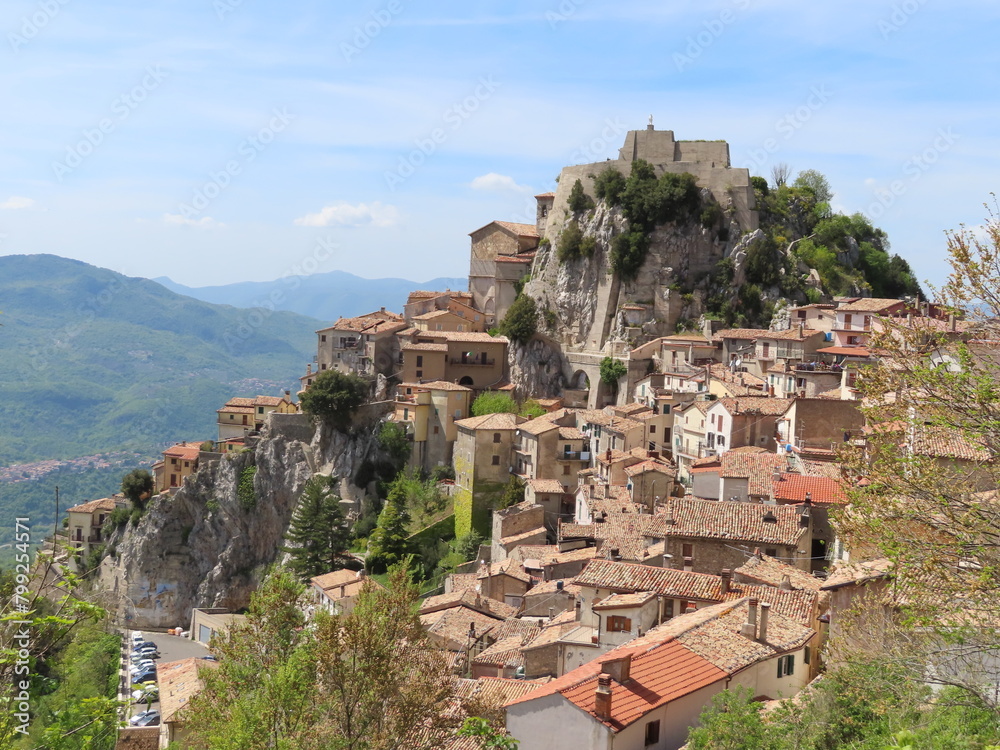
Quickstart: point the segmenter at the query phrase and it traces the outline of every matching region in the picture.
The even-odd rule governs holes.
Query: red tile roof
[[[906,304],[899,299],[879,298],[861,298],[837,308],[836,312],[882,312],[898,305],[902,306]]]
[[[766,416],[778,416],[784,414],[790,407],[793,401],[789,399],[772,398],[767,396],[745,396],[741,397],[731,397],[719,399],[716,403],[720,404],[732,415],[737,416],[743,414]]]
[[[196,460],[199,456],[201,443],[194,442],[192,443],[183,443],[177,444],[163,451],[163,455],[168,458],[177,458],[183,460]]]
[[[473,430],[513,430],[517,425],[517,416],[513,414],[501,413],[495,413],[476,417],[472,417],[455,421],[454,424],[461,428]]]
[[[657,510],[653,523],[647,526],[646,533],[654,537],[678,537],[737,541],[758,544],[774,544],[786,546],[797,546],[805,530],[800,524],[799,510],[796,506],[724,501],[703,500],[683,498],[673,499]],[[765,517],[774,517],[774,522],[765,521]],[[672,524],[667,522],[668,516],[675,520]]]
[[[783,473],[778,481],[772,481],[775,500],[799,503],[805,502],[806,494],[810,493],[810,498],[813,503],[847,503],[848,499],[841,482],[831,478],[818,476],[806,476],[799,474]]]
[[[65,512],[84,513],[91,513],[102,510],[112,511],[116,509],[117,505],[113,498],[104,498],[93,500],[70,508]]]

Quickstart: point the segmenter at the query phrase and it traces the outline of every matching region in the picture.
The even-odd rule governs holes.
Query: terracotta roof
[[[799,510],[796,506],[692,499],[671,499],[664,507],[658,508],[652,524],[647,527],[646,533],[655,537],[679,537],[738,541],[752,543],[796,546],[806,530],[800,524]],[[774,522],[765,521],[765,517],[774,517]],[[672,524],[667,522],[668,516],[675,520]]]
[[[724,329],[718,331],[714,334],[714,338],[719,339],[756,339],[772,332],[767,329]]]
[[[655,460],[647,460],[625,468],[626,474],[630,477],[652,471],[658,472],[670,476],[676,476],[676,470],[674,467]]]
[[[509,339],[503,336],[492,336],[487,332],[464,331],[418,331],[410,335],[420,339],[425,338],[442,339],[449,342],[470,343],[501,343],[505,344],[509,343]]]
[[[496,224],[517,234],[520,236],[531,237],[537,237],[539,236],[536,225],[510,222],[504,221],[495,221]]]
[[[886,558],[839,565],[831,571],[822,587],[824,591],[834,590],[850,584],[860,584],[871,580],[888,577],[893,566],[892,562]]]
[[[447,353],[449,348],[447,344],[438,344],[422,343],[420,344],[405,344],[401,347],[402,351],[431,351]]]
[[[517,426],[517,416],[513,414],[503,413],[495,413],[476,417],[472,417],[455,421],[454,424],[461,428],[473,430],[514,430]]]
[[[774,331],[770,330],[765,333],[757,337],[761,339],[801,341],[824,332],[819,330],[803,328],[801,335],[797,326],[787,330],[779,331]]]
[[[256,412],[253,406],[233,406],[227,405],[217,410],[217,413],[253,414]]]
[[[215,668],[219,663],[196,658],[189,658],[178,661],[158,664],[157,677],[160,699],[161,722],[166,724],[177,720],[177,713],[185,707],[193,696],[202,689],[203,684],[198,677],[198,668]]]
[[[765,416],[778,416],[784,414],[790,407],[793,401],[789,399],[781,399],[764,396],[744,396],[718,399],[715,403],[720,404],[732,415],[747,414]]]
[[[554,429],[558,429],[561,427],[550,417],[552,416],[547,414],[517,425],[517,429],[531,435],[536,436]]]
[[[537,681],[488,677],[484,677],[477,680],[469,679],[456,679],[456,685],[459,696],[465,702],[474,701],[479,705],[498,706],[528,694],[539,688],[542,683]],[[479,749],[481,746],[478,739],[472,747]]]
[[[587,438],[585,434],[575,427],[559,427],[559,440],[583,440]]]
[[[831,478],[818,476],[807,476],[795,473],[783,473],[778,481],[772,481],[775,500],[801,503],[805,502],[806,494],[810,494],[811,503],[847,503],[848,499],[841,482]]]
[[[772,489],[773,475],[775,467],[783,469],[787,466],[787,459],[774,453],[766,452],[760,452],[759,448],[753,446],[754,452],[735,449],[727,451],[721,455],[720,478],[748,478],[748,495],[758,497],[769,496]]]
[[[366,581],[371,580],[372,584],[381,588],[381,584],[364,576],[359,577],[358,572],[344,569],[336,571],[312,578],[310,582],[313,586],[323,592],[326,597],[333,601],[354,596],[360,592]]]
[[[163,451],[163,455],[168,458],[176,458],[184,460],[196,460],[199,456],[201,443],[195,442],[193,443],[183,443],[177,444]]]
[[[765,555],[753,555],[743,565],[732,572],[762,584],[777,587],[781,585],[787,576],[791,588],[817,592],[823,585],[823,580],[797,568]]]
[[[361,334],[374,334],[399,331],[406,327],[403,316],[387,311],[379,311],[360,316],[348,318],[340,318],[330,326],[324,329],[320,329],[317,333],[329,331],[344,331]]]
[[[916,429],[911,445],[913,452],[918,455],[942,458],[948,458],[978,462],[985,462],[991,459],[990,453],[974,438],[964,435],[958,430],[934,426],[921,426]]]
[[[850,346],[846,347],[840,346],[833,346],[817,349],[817,353],[839,355],[861,357],[866,358],[870,357],[870,353],[867,348],[859,346]]]
[[[555,197],[556,194],[553,192],[545,192],[547,193],[543,193],[533,196],[536,198],[544,198]]]
[[[617,609],[641,607],[656,597],[656,593],[652,591],[645,591],[634,593],[618,593],[610,595],[592,607],[596,611],[601,611]]]
[[[102,510],[114,511],[117,507],[116,501],[112,498],[104,498],[93,500],[70,508],[65,512],[85,513],[91,513]]]
[[[904,305],[905,303],[899,299],[877,298],[862,298],[836,308],[836,312],[881,312],[898,305]]]
[[[289,401],[286,398],[274,396],[256,396],[253,400],[254,406],[271,406],[275,407],[279,406],[283,403]]]
[[[497,666],[508,668],[516,668],[524,665],[524,657],[521,651],[522,645],[527,645],[524,637],[514,635],[497,641],[486,649],[473,659],[473,664]]]
[[[512,256],[500,255],[495,259],[495,262],[502,263],[520,263],[527,264],[532,262],[534,258],[534,253],[524,253]]]
[[[477,573],[453,573],[448,576],[451,586],[452,592],[457,592],[469,590],[474,590],[478,580]]]
[[[458,607],[462,607],[481,612],[497,619],[504,619],[515,616],[517,612],[516,608],[494,599],[478,594],[474,591],[468,590],[428,597],[421,602],[418,612],[422,615],[441,610]]]
[[[647,552],[652,540],[648,540],[650,526],[655,525],[654,516],[632,512],[608,512],[603,521],[589,524],[563,523],[559,528],[560,539],[590,539],[602,541],[601,552],[616,548],[623,559],[641,561],[648,556]],[[634,508],[636,504],[628,503]]]
[[[577,585],[570,579],[553,579],[537,584],[524,594],[525,598],[556,595],[560,590],[568,595],[575,595],[581,591],[581,587]],[[562,583],[562,589],[558,587]]]
[[[642,423],[625,417],[617,416],[610,416],[604,413],[603,410],[583,410],[580,415],[583,422],[592,424],[596,424],[615,432],[621,434],[634,429],[639,429],[643,428]]]
[[[430,312],[419,315],[412,316],[410,320],[429,320],[444,316],[455,315],[448,310],[435,310]]]
[[[505,575],[530,584],[530,576],[524,572],[522,565],[517,561],[512,559],[508,559],[501,562],[495,563],[486,563],[482,564],[477,572],[477,578],[481,580],[487,578],[500,575]]]
[[[499,625],[498,620],[480,612],[464,607],[456,607],[441,611],[437,611],[420,615],[420,622],[428,633],[453,642],[453,644],[465,644],[468,640],[470,624],[474,624],[477,638],[492,631]]]
[[[552,494],[564,494],[566,491],[562,484],[557,480],[551,479],[528,479],[527,483],[535,493]]]
[[[119,727],[117,741],[115,745],[115,750],[158,750],[160,729],[159,725],[150,727]]]

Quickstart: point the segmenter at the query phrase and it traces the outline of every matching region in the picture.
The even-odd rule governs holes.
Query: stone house
[[[788,469],[788,458],[758,447],[743,447],[727,451],[720,456],[707,457],[696,462],[691,468],[692,484],[692,494],[697,498],[715,500],[765,502],[772,499],[772,483],[775,475]]]
[[[239,397],[229,399],[222,409],[217,410],[218,434],[219,442],[245,437],[248,433],[261,430],[268,414],[275,412],[285,414],[298,412],[298,406],[290,400],[290,394],[287,390],[284,397],[267,396]]]
[[[472,292],[447,290],[443,292],[437,291],[421,291],[410,292],[403,309],[403,317],[409,324],[414,317],[438,310],[451,310],[457,313],[467,310],[473,311],[477,314],[481,314],[472,307]],[[453,310],[452,305],[460,305],[461,307]],[[472,317],[474,322],[482,322],[476,320]]]
[[[424,331],[479,332],[485,331],[484,315],[475,314],[475,321],[447,310],[437,310],[427,313],[414,316],[411,321],[412,325],[419,330]]]
[[[627,417],[622,417],[616,412],[608,414],[603,410],[585,410],[577,413],[577,423],[580,429],[589,440],[590,448],[594,453],[603,454],[609,450],[626,452],[636,448],[646,448],[646,432],[644,423]]]
[[[878,317],[901,317],[914,309],[905,300],[881,298],[858,298],[847,301],[836,309],[836,322],[832,332],[834,346],[841,347],[866,346],[873,326]]]
[[[796,398],[790,405],[778,425],[778,432],[785,440],[786,445],[791,445],[796,453],[804,457],[830,461],[836,458],[837,451],[841,445],[862,434],[864,425],[864,418],[856,401],[824,398]]]
[[[583,747],[599,750],[675,750],[685,743],[689,730],[714,695],[727,687],[740,686],[763,698],[793,697],[807,682],[809,670],[801,668],[812,658],[811,648],[816,632],[772,611],[755,599],[744,598],[683,615],[507,704],[507,730],[519,741],[522,750],[577,750]]]
[[[455,471],[455,491],[454,500],[457,514],[462,518],[468,518],[467,523],[485,533],[487,529],[489,509],[499,500],[510,477],[514,458],[513,452],[514,432],[519,422],[524,419],[512,414],[489,414],[455,421],[456,439],[452,456],[452,461]],[[458,535],[466,533],[464,521]]]
[[[587,435],[576,427],[576,415],[566,410],[559,410],[519,424],[515,432],[514,457],[514,472],[526,480],[535,479],[548,479],[560,482],[566,494],[574,492],[578,482],[577,472],[589,466],[591,457]]]
[[[414,442],[408,465],[429,471],[438,466],[449,465],[452,461],[454,444],[458,438],[457,422],[467,417],[471,406],[472,392],[469,388],[446,381],[431,381],[422,383],[404,382],[397,386],[392,420],[405,427],[407,434]]]
[[[546,544],[545,508],[526,499],[525,501],[492,513],[491,558],[494,563],[508,560],[511,553],[518,547],[528,545],[533,546]]]
[[[205,687],[199,676],[199,670],[217,668],[219,663],[196,658],[189,658],[177,661],[158,664],[157,677],[160,699],[160,747],[167,747],[171,745],[186,746],[190,731],[186,723],[185,709],[193,697]]]
[[[105,539],[104,526],[112,511],[119,507],[126,508],[127,502],[122,498],[115,498],[109,497],[90,501],[67,509],[68,517],[68,524],[67,528],[70,545],[81,553],[84,560],[93,548],[103,544]]]
[[[538,583],[525,593],[523,600],[524,605],[521,615],[525,617],[551,617],[562,612],[575,611],[577,602],[577,596],[583,590],[568,578],[549,580]]]
[[[472,306],[485,313],[487,326],[491,327],[501,320],[516,297],[515,283],[529,273],[540,238],[537,225],[500,221],[494,221],[470,233],[471,240],[469,286],[473,296]]]
[[[382,309],[378,311],[351,318],[340,318],[328,328],[318,330],[317,371],[331,369],[346,373],[369,375],[378,373],[389,375],[394,371],[398,357],[398,344],[395,334],[407,328],[404,316]]]
[[[417,382],[429,380],[448,380],[480,391],[498,387],[504,383],[508,338],[479,332],[439,331],[422,331],[412,328],[398,334],[402,356],[402,379],[407,382]]]
[[[690,482],[690,469],[693,463],[707,455],[706,428],[706,414],[713,401],[697,400],[675,406],[672,411],[674,419],[672,431],[673,439],[672,454],[678,468],[678,476],[682,482]]]
[[[664,461],[656,454],[646,459],[625,468],[625,473],[627,477],[627,485],[633,502],[648,507],[648,512],[652,513],[658,503],[675,494],[677,489],[676,480],[677,473],[676,468],[670,463]]]
[[[805,328],[831,333],[837,325],[836,305],[829,303],[816,303],[788,308],[789,316],[789,327],[801,325]]]
[[[525,501],[542,506],[545,514],[545,528],[554,535],[559,519],[566,519],[572,517],[575,503],[574,494],[567,491],[567,487],[557,480],[553,479],[528,479],[525,483]]]
[[[179,488],[187,477],[197,472],[202,442],[188,442],[177,444],[163,451],[163,460],[154,464],[153,469],[155,492],[159,493]]]
[[[368,579],[363,570],[357,571],[343,569],[314,577],[310,579],[310,593],[313,599],[310,610],[314,612],[321,609],[332,615],[348,614],[353,611],[357,598],[365,584],[370,580],[370,585],[382,588],[381,584],[373,579]]]
[[[531,577],[525,572],[521,563],[512,559],[508,559],[501,562],[481,563],[477,572],[477,588],[483,595],[505,603],[520,611],[524,596],[531,586]]]
[[[711,402],[705,414],[707,421],[705,432],[705,449],[707,455],[722,454],[733,448],[751,446],[774,450],[777,446],[775,440],[778,420],[790,409],[789,401],[761,396],[748,396],[739,398],[724,398]]]

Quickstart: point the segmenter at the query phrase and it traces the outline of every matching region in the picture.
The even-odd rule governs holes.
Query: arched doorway
[[[459,385],[460,385],[472,388],[474,384],[472,378],[468,376],[463,376],[459,381]]]

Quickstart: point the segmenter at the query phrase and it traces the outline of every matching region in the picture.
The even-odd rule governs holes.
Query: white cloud
[[[295,219],[293,223],[297,226],[322,227],[333,226],[362,226],[367,225],[379,227],[387,227],[395,225],[398,221],[399,213],[395,206],[383,204],[377,201],[370,204],[360,203],[356,205],[341,201],[324,207],[317,213],[309,214]]]
[[[0,210],[14,210],[30,208],[35,205],[35,200],[26,197],[16,196],[12,196],[0,204]]]
[[[225,225],[210,217],[204,217],[197,219],[187,218],[180,214],[168,214],[163,214],[163,219],[165,223],[175,225],[181,225],[207,229],[221,227]]]
[[[531,193],[531,188],[517,184],[515,180],[509,176],[492,172],[487,174],[477,177],[470,183],[470,187],[475,190],[498,191],[509,191],[519,193]]]

